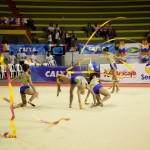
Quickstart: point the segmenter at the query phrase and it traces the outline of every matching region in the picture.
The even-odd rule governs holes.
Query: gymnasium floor
[[[84,110],[79,110],[76,92],[75,89],[74,96],[73,109],[68,108],[69,95],[68,91],[70,87],[66,86],[62,87],[62,91],[59,97],[56,97],[56,86],[37,86],[37,89],[40,93],[39,97],[33,102],[37,105],[35,108],[28,106],[22,110],[21,108],[15,109],[16,118],[14,122],[17,130],[17,139],[12,139],[0,138],[0,150],[149,150],[150,148],[150,88],[146,87],[120,87],[120,91],[118,94],[114,93],[110,100],[106,101],[103,108],[99,107],[95,108],[90,108],[90,105],[83,105]],[[9,124],[9,120],[11,115],[9,108],[9,104],[4,101],[5,100],[0,99],[0,133],[11,132]],[[41,119],[52,122],[58,120],[63,117],[70,118],[70,121],[62,121],[57,125],[51,127],[48,124],[42,123],[37,119],[38,117]],[[21,101],[19,93],[19,86],[15,86],[13,87],[15,99],[15,104]],[[7,86],[0,86],[0,94],[8,98],[9,98]],[[92,97],[91,95],[88,102],[92,103]],[[82,96],[83,103],[86,96]]]

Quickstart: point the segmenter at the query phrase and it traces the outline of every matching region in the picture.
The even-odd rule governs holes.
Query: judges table
[[[40,67],[34,66],[30,66],[31,73],[31,77],[33,82],[56,82],[56,75],[59,74],[63,74],[69,66],[38,66]],[[87,66],[83,66],[80,68],[79,66],[75,66],[71,71],[80,71],[81,68],[81,72],[82,71],[87,69]]]

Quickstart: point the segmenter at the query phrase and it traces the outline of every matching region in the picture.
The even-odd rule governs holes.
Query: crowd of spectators
[[[50,44],[64,44],[68,47],[74,47],[76,46],[77,38],[77,37],[74,31],[73,31],[70,33],[68,32],[66,28],[62,27],[58,27],[60,26],[58,24],[54,25],[53,23],[50,23],[48,28],[47,31],[47,43]]]
[[[96,37],[101,37],[105,40],[110,39],[114,39],[112,38],[116,37],[116,31],[115,27],[111,26],[111,24],[108,24],[108,26],[105,25],[100,28],[99,27],[97,23],[94,23],[93,27],[91,24],[92,23],[88,23],[86,27],[85,29],[84,27],[84,29],[86,33],[87,38],[88,37],[92,35],[92,33],[96,31],[95,36]]]

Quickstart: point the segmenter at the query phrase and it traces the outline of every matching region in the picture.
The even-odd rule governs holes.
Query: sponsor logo
[[[129,47],[131,48],[127,48],[126,51],[129,53],[136,53],[140,52],[140,49],[136,47]]]
[[[115,72],[117,73],[117,76],[124,77],[131,77],[136,76],[136,72],[134,71],[129,71],[123,70],[125,71],[119,71]],[[104,77],[110,77],[111,73],[111,70],[109,69],[105,69],[103,75],[104,73]]]
[[[150,80],[150,75],[141,74],[141,80]],[[150,74],[150,64],[146,64],[145,68],[145,72],[148,74]]]
[[[45,74],[46,77],[56,77],[58,73],[59,74],[63,74],[64,71],[46,71]]]
[[[145,69],[146,73],[150,74],[150,64],[146,64]]]

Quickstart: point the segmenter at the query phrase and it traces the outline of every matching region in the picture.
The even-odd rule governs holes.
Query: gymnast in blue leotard
[[[21,80],[21,84],[22,84],[20,88],[20,94],[22,99],[22,103],[20,103],[13,107],[17,108],[20,107],[25,107],[27,104],[26,95],[31,95],[31,97],[28,102],[28,103],[34,107],[36,106],[31,102],[38,96],[39,93],[36,90],[32,82],[30,74],[30,69],[28,64],[24,64],[22,67],[22,68],[24,72],[18,76],[11,80],[12,81],[17,80],[15,79],[19,79]]]
[[[114,59],[114,55],[110,53],[109,54],[109,50],[108,47],[104,47],[106,48],[103,48],[103,51],[107,58],[108,63],[110,64],[110,68],[112,73],[112,79],[114,80],[113,85],[112,92],[110,93],[114,93],[115,92],[115,88],[116,88],[116,92],[120,91],[119,90],[118,84],[117,73],[117,65]]]
[[[73,74],[69,77],[65,75],[59,74],[58,74],[56,78],[57,80],[57,97],[61,91],[60,86],[61,82],[64,82],[70,84],[70,88],[69,93],[70,93],[70,97],[69,100],[70,98],[69,108],[72,108],[73,96],[73,92],[76,86],[77,86],[77,92],[79,104],[79,108],[82,109],[81,98],[81,94],[84,95],[85,93],[86,88],[89,92],[90,93],[93,95],[94,105],[95,107],[96,103],[96,98],[94,93],[90,87],[89,86],[87,81],[84,76],[76,74]]]
[[[104,88],[103,87],[101,83],[101,81],[106,82],[113,82],[113,80],[104,80],[99,78],[98,79],[94,73],[90,78],[90,84],[89,85],[91,89],[92,89],[96,96],[97,103],[97,107],[99,104],[102,108],[103,104],[103,102],[107,100],[111,97],[110,93]],[[101,101],[100,95],[101,93],[104,97]],[[89,96],[89,93],[88,93],[86,98],[86,102]]]

